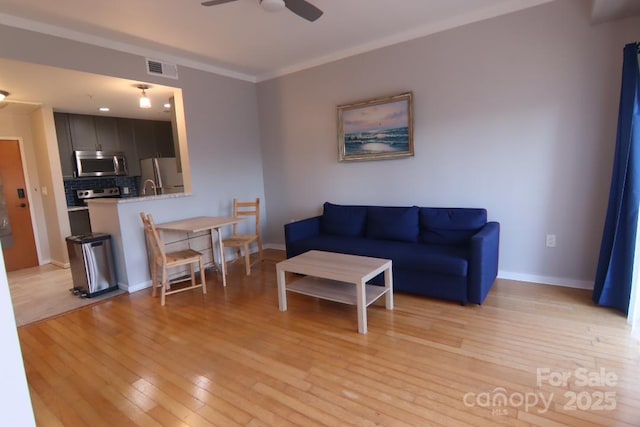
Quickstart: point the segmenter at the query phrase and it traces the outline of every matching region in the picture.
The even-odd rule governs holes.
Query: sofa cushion
[[[312,238],[290,243],[290,249],[297,254],[312,250],[317,250],[388,259],[392,260],[394,270],[409,270],[456,276],[466,276],[468,271],[467,249],[461,247],[424,244],[384,240],[376,240],[351,237],[321,235]]]
[[[420,217],[420,237],[422,242],[426,243],[452,245],[459,245],[465,243],[478,231],[486,224],[487,220],[486,209],[452,208],[420,208],[419,219]]]
[[[418,216],[419,208],[415,206],[411,207],[368,207],[367,214],[366,237],[370,239],[417,242],[419,237],[419,218]]]
[[[321,223],[322,231],[325,234],[340,236],[363,236],[364,234],[367,209],[363,206],[352,206],[336,205],[325,201],[323,209],[323,214]]]

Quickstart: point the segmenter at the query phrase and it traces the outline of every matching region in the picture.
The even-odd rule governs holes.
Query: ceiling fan
[[[313,22],[319,18],[323,13],[322,11],[310,3],[304,0],[258,0],[263,9],[270,11],[277,11],[281,10],[285,7],[297,15],[311,22]],[[200,3],[204,6],[213,6],[231,2],[237,0],[210,0]]]

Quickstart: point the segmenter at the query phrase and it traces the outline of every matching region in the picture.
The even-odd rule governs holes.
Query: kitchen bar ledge
[[[172,193],[168,194],[154,195],[134,197],[120,198],[111,198],[93,199],[88,201],[89,206],[92,204],[121,204],[157,200],[161,200],[179,198],[188,197],[192,195],[191,193]]]

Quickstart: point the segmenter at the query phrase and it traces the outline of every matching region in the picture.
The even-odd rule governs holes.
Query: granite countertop
[[[92,199],[88,201],[89,205],[93,204],[100,205],[106,205],[119,204],[139,202],[144,201],[159,200],[188,197],[191,196],[191,193],[172,193],[168,194],[145,196],[138,197],[116,198],[104,198]]]
[[[68,206],[67,209],[68,212],[79,211],[84,210],[88,210],[88,206]]]

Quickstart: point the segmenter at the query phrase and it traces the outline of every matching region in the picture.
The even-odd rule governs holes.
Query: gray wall
[[[11,43],[0,43],[0,57],[46,65],[177,87],[182,88],[193,186],[192,197],[177,199],[174,203],[150,202],[144,204],[144,208],[153,214],[157,222],[200,215],[230,215],[232,197],[250,200],[256,197],[264,198],[264,191],[255,84],[179,66],[179,81],[146,74],[144,57],[125,53],[55,37],[0,25],[0,40],[11,40]],[[123,229],[123,233],[142,233],[142,225],[136,213],[135,227]]]
[[[609,186],[616,126],[623,44],[640,39],[640,19],[590,26],[588,1],[564,0],[410,41],[258,84],[258,99],[269,223],[266,235],[269,242],[283,243],[283,223],[320,213],[323,202],[399,205],[485,207],[490,219],[502,223],[500,275],[516,279],[588,287],[594,278]],[[415,158],[372,162],[337,163],[336,105],[400,93],[413,90],[415,122]],[[557,234],[557,248],[545,248],[545,234]]]

